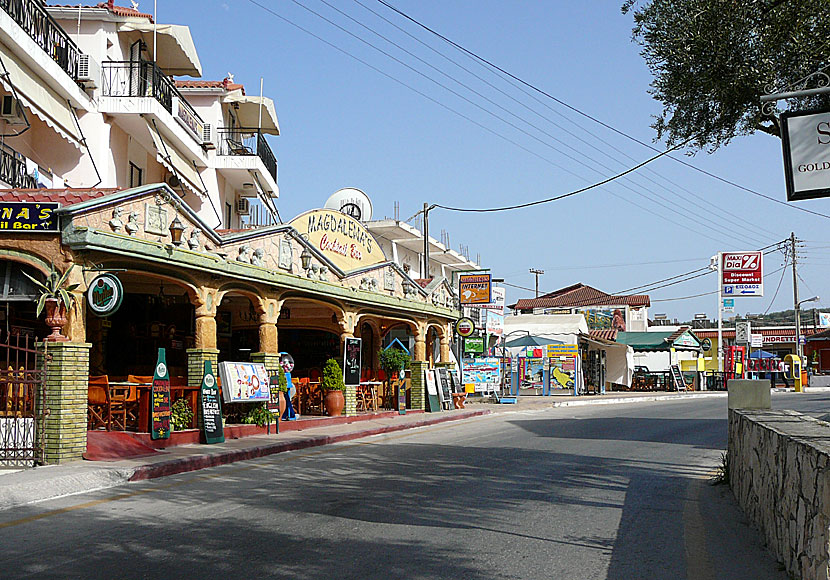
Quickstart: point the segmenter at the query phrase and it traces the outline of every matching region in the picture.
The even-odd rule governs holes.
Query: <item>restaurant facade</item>
[[[425,398],[421,374],[428,361],[449,363],[451,323],[459,316],[449,284],[420,284],[384,255],[372,234],[358,221],[339,211],[324,209],[307,211],[287,224],[223,233],[214,232],[167,184],[154,184],[125,190],[0,190],[0,200],[14,212],[22,203],[61,204],[49,220],[55,231],[7,231],[0,233],[0,256],[9,280],[26,280],[21,271],[45,280],[52,267],[63,273],[73,266],[67,285],[78,284],[72,293],[76,301],[61,329],[68,341],[48,344],[52,359],[47,388],[53,383],[47,429],[55,429],[54,461],[78,458],[84,452],[87,423],[87,382],[89,376],[152,375],[158,349],[165,348],[170,375],[192,388],[200,385],[206,360],[216,369],[220,361],[262,362],[269,371],[276,371],[280,351],[291,352],[296,362],[295,377],[319,372],[327,358],[341,359],[346,338],[362,338],[362,375],[378,378],[378,352],[387,333],[403,330],[414,338],[410,408],[424,410]],[[23,300],[6,302],[6,324],[44,336],[44,324],[35,317],[32,290],[22,282],[5,289]],[[117,277],[124,291],[118,310],[100,315],[90,302],[90,288],[102,274]],[[345,414],[357,413],[356,387],[347,387]]]

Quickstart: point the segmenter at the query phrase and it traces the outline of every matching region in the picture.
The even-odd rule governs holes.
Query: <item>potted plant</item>
[[[175,401],[171,409],[171,426],[173,431],[182,431],[191,428],[194,414],[187,400],[182,398]]]
[[[410,361],[410,355],[403,350],[398,348],[392,347],[393,348],[381,349],[379,352],[379,363],[381,367],[386,373],[388,380],[392,379],[408,366]]]
[[[78,283],[63,287],[75,265],[71,265],[62,276],[56,269],[53,262],[50,271],[45,282],[41,282],[23,271],[24,275],[37,285],[41,291],[37,304],[36,317],[40,315],[45,309],[46,313],[45,322],[53,332],[44,339],[48,341],[69,341],[68,337],[62,335],[61,329],[67,322],[66,313],[74,305],[74,296],[70,293],[79,287]]]
[[[336,359],[332,358],[326,361],[323,370],[323,375],[321,381],[321,387],[325,393],[324,398],[324,404],[326,412],[329,416],[337,416],[341,415],[345,404],[345,399],[344,392],[346,388],[343,379],[343,371]]]

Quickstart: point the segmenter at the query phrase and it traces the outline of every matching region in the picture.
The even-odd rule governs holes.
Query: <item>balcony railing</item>
[[[104,96],[119,97],[153,97],[172,115],[179,120],[200,144],[203,138],[204,122],[178,90],[172,80],[152,61],[137,60],[135,61],[106,61],[102,63],[102,91]]]
[[[77,46],[46,10],[41,0],[0,0],[0,6],[49,56],[55,60],[58,64],[73,80],[77,79],[78,56],[80,52]]]
[[[218,155],[223,156],[246,155],[255,155],[259,157],[274,180],[277,181],[277,161],[263,134],[258,129],[244,128],[222,128],[217,131],[218,141]]]
[[[0,180],[13,188],[32,189],[36,189],[38,186],[36,178],[27,174],[26,160],[22,155],[4,144],[0,144]]]

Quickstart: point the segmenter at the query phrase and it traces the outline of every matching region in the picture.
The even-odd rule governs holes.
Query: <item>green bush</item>
[[[345,391],[346,388],[343,379],[343,372],[337,360],[333,358],[326,360],[323,370],[323,374],[321,382],[321,386],[323,390],[336,390]]]
[[[242,419],[242,423],[247,424],[255,424],[261,427],[273,421],[275,417],[267,408],[266,403],[261,403],[254,406],[246,413]]]
[[[283,369],[280,365],[278,368],[278,383],[277,387],[280,392],[288,393],[287,378]]]
[[[410,355],[398,348],[393,347],[386,349],[380,349],[379,355],[380,366],[387,374],[390,378],[394,373],[395,375],[403,368],[408,368],[411,360]]]
[[[171,426],[173,431],[181,431],[189,428],[193,419],[194,414],[187,400],[182,398],[175,401],[171,410]]]

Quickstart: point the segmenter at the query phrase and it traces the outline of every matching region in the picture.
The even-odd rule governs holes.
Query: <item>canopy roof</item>
[[[273,100],[267,97],[251,96],[245,95],[242,90],[234,90],[224,97],[223,102],[231,104],[236,108],[234,112],[241,127],[255,129],[259,127],[262,133],[279,135],[279,128]]]
[[[542,346],[552,344],[564,344],[560,341],[531,335],[524,335],[526,336],[521,336],[506,342],[505,346],[509,348],[517,347],[536,346]]]
[[[164,72],[169,75],[185,75],[195,77],[201,77],[202,69],[190,31],[188,26],[181,25],[161,24],[155,25],[149,22],[126,22],[118,26],[118,32],[132,32],[141,37],[146,44],[149,55]],[[153,47],[153,37],[154,29],[157,43],[155,53]]]

